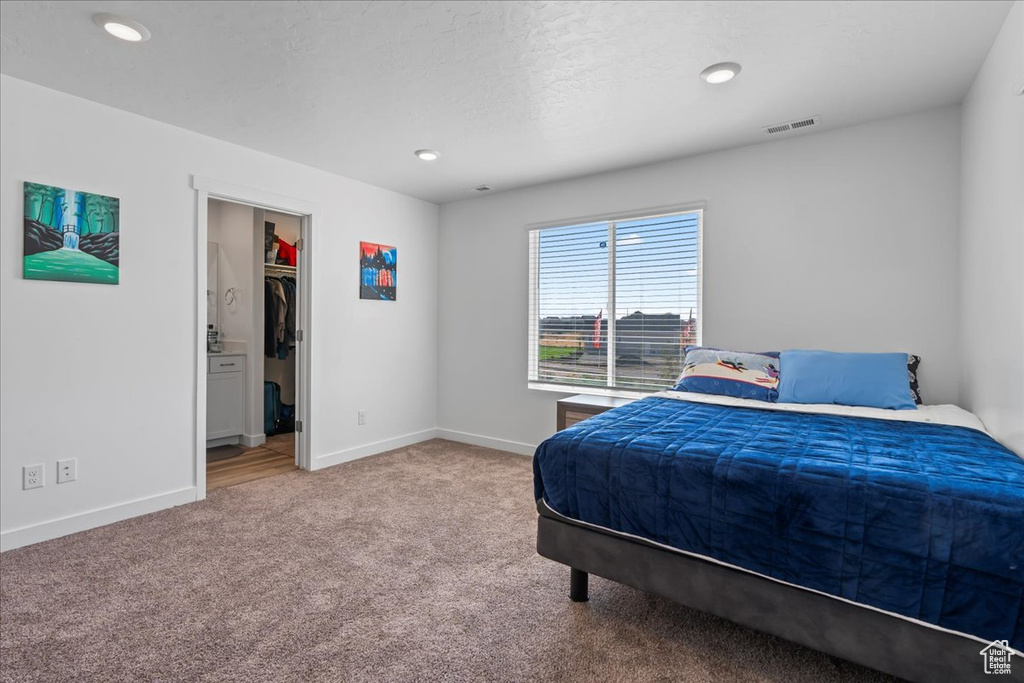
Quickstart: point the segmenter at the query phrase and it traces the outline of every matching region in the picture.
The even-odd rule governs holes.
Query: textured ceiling
[[[306,164],[436,202],[474,196],[473,187],[485,183],[500,190],[762,141],[764,125],[820,113],[825,129],[962,101],[1009,9],[1010,2],[956,2],[3,2],[0,6],[0,70],[6,74]],[[129,44],[112,39],[90,21],[93,12],[119,13],[146,24],[154,36],[147,43]],[[697,78],[704,66],[724,60],[741,62],[744,71],[730,84],[711,88]],[[422,147],[441,149],[442,160],[429,165],[411,156]]]

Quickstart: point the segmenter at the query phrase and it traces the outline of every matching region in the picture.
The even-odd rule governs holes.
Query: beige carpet
[[[573,605],[567,598],[568,570],[536,555],[530,458],[437,440],[313,473],[295,472],[215,491],[207,500],[0,555],[0,680],[15,681],[772,681],[780,683],[889,680],[879,674],[595,577],[591,579],[591,602]]]

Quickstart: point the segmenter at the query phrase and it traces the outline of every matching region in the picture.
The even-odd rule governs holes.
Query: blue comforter
[[[1024,461],[983,433],[964,427],[730,407],[651,397],[585,420],[549,438],[538,447],[534,460],[535,496],[562,515],[726,562],[767,576],[989,640],[1006,639],[1018,650],[1024,650]]]

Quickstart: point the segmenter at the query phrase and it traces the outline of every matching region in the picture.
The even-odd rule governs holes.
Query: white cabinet
[[[207,440],[217,439],[242,435],[244,431],[245,399],[245,355],[217,355],[208,357],[207,394]]]

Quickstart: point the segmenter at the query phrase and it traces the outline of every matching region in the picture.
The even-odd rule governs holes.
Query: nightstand
[[[557,430],[560,431],[576,423],[614,408],[626,405],[637,399],[622,398],[581,394],[558,400],[557,405]]]

